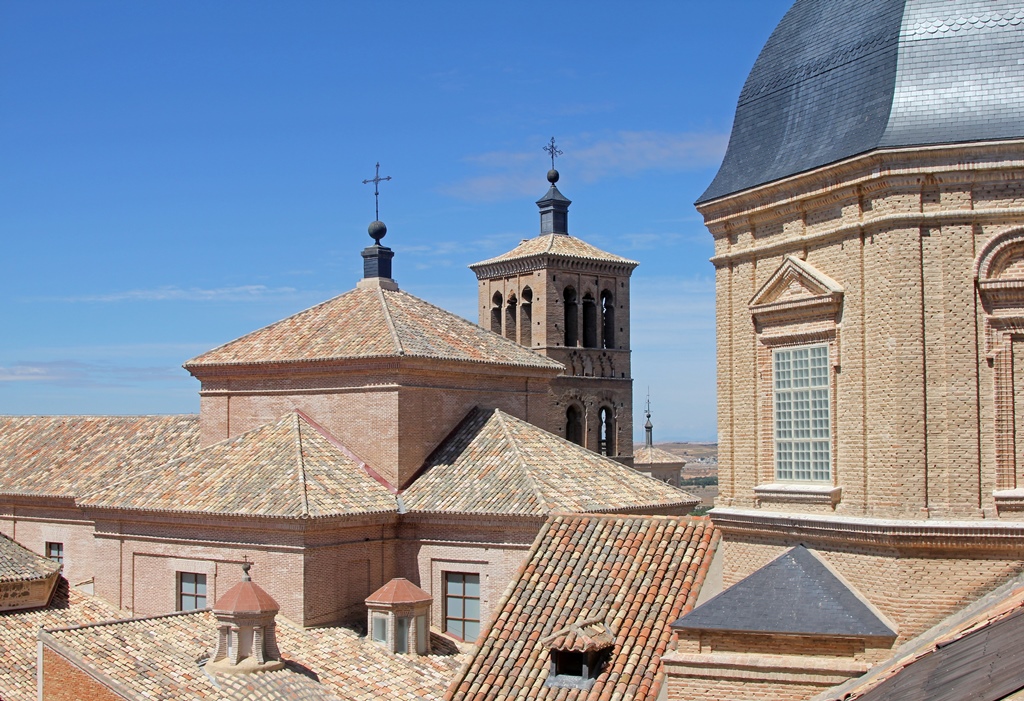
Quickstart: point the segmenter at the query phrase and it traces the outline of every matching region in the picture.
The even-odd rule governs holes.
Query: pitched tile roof
[[[198,415],[173,415],[167,416],[0,416],[0,493],[74,497],[132,473],[141,466],[163,463],[198,447]]]
[[[720,536],[709,519],[693,517],[624,517],[604,516],[559,516],[548,519],[497,609],[475,654],[450,687],[446,698],[455,701],[501,701],[507,699],[614,699],[640,701],[657,699],[663,677],[661,658],[671,638],[669,623],[694,605]],[[615,641],[609,660],[589,691],[571,691],[544,686],[549,673],[549,650],[543,639],[578,622],[588,624],[600,619]]]
[[[842,684],[815,697],[815,701],[956,701],[966,698],[1002,699],[1022,686],[1020,652],[1024,634],[1024,577],[1019,577],[990,593],[899,648],[892,658],[877,665],[865,675]]]
[[[550,650],[584,652],[601,650],[614,645],[615,637],[602,618],[593,620],[577,622],[540,640],[541,644]]]
[[[103,601],[69,588],[67,581],[62,576],[49,605],[45,608],[0,612],[0,697],[6,701],[36,701],[36,635],[39,628],[76,625],[112,619],[118,616],[118,610]]]
[[[803,546],[798,545],[673,623],[671,627],[681,629],[776,634],[896,638],[896,632],[850,589],[816,556]]]
[[[686,460],[682,457],[661,449],[644,445],[645,446],[634,447],[634,464],[685,464]]]
[[[190,371],[207,366],[313,361],[384,357],[417,357],[562,370],[562,365],[449,312],[404,292],[372,288],[357,288],[216,348],[186,362],[184,367]]]
[[[401,496],[408,511],[460,513],[514,514],[542,516],[555,512],[603,512],[696,506],[700,499],[547,432],[500,410],[475,409],[427,461],[425,470]]]
[[[225,676],[219,677],[222,697],[197,661],[209,654],[216,636],[216,621],[209,610],[118,621],[91,626],[45,632],[46,642],[61,652],[77,658],[86,669],[139,698],[182,701],[186,699],[247,698],[245,685],[228,681]],[[276,632],[279,648],[288,666],[279,673],[262,673],[251,677],[252,685],[266,679],[269,697],[323,699],[339,697],[356,701],[384,699],[405,700],[440,697],[463,658],[457,655],[397,655],[344,627],[304,629],[278,616]],[[298,688],[299,697],[283,695],[288,685]]]
[[[636,267],[640,263],[617,255],[606,252],[580,239],[564,234],[543,234],[536,237],[524,240],[512,250],[498,256],[470,265],[471,269],[495,263],[545,255],[551,257],[614,262]]]
[[[78,502],[84,506],[104,508],[127,508],[156,511],[227,514],[278,517],[317,517],[398,510],[395,498],[343,449],[299,412],[291,412],[274,422],[107,485],[81,498]]]
[[[0,582],[30,581],[48,578],[61,568],[60,564],[54,561],[36,554],[25,548],[0,532]]]

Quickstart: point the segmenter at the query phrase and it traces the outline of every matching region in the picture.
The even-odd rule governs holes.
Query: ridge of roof
[[[61,569],[61,564],[33,552],[5,534],[0,533],[0,583],[20,581],[34,581],[48,579]]]
[[[359,513],[381,513],[394,511],[397,507],[388,489],[369,473],[364,462],[360,464],[299,412],[292,411],[273,421],[170,461],[113,482],[83,496],[79,504],[92,508],[282,518],[316,518]],[[313,429],[303,432],[303,423]],[[229,490],[224,488],[226,484],[237,485]]]
[[[554,507],[545,496],[533,473],[530,465],[526,460],[521,451],[517,443],[513,438],[504,417],[504,412],[496,409],[494,414],[497,418],[499,425],[507,443],[519,462],[521,468],[524,472],[527,480],[533,488],[536,496],[543,509],[550,510]]]
[[[403,291],[378,288],[356,288],[230,341],[185,362],[182,366],[191,373],[201,368],[291,364],[406,357],[562,371],[563,365],[463,318]]]

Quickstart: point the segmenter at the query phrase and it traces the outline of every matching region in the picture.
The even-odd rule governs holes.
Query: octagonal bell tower
[[[571,203],[557,188],[558,172],[552,168],[548,173],[549,190],[537,203],[540,210],[540,234],[502,255],[469,266],[478,277],[478,309],[480,325],[564,364],[567,369],[552,382],[546,423],[543,428],[594,451],[632,463],[632,381],[630,365],[630,324],[629,281],[637,262],[601,250],[568,234],[568,208]]]

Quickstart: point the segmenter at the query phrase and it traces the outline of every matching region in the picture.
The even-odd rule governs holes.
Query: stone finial
[[[218,599],[213,608],[213,613],[217,621],[218,636],[214,650],[207,665],[209,671],[216,674],[249,674],[280,669],[284,667],[277,644],[275,618],[280,606],[267,592],[253,582],[249,574],[252,564],[246,561],[243,565],[243,579]]]

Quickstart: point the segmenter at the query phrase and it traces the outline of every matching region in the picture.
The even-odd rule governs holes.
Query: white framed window
[[[822,482],[831,480],[830,427],[829,349],[826,344],[794,348],[776,349],[773,353],[774,420],[776,479],[780,481],[809,481]]]

